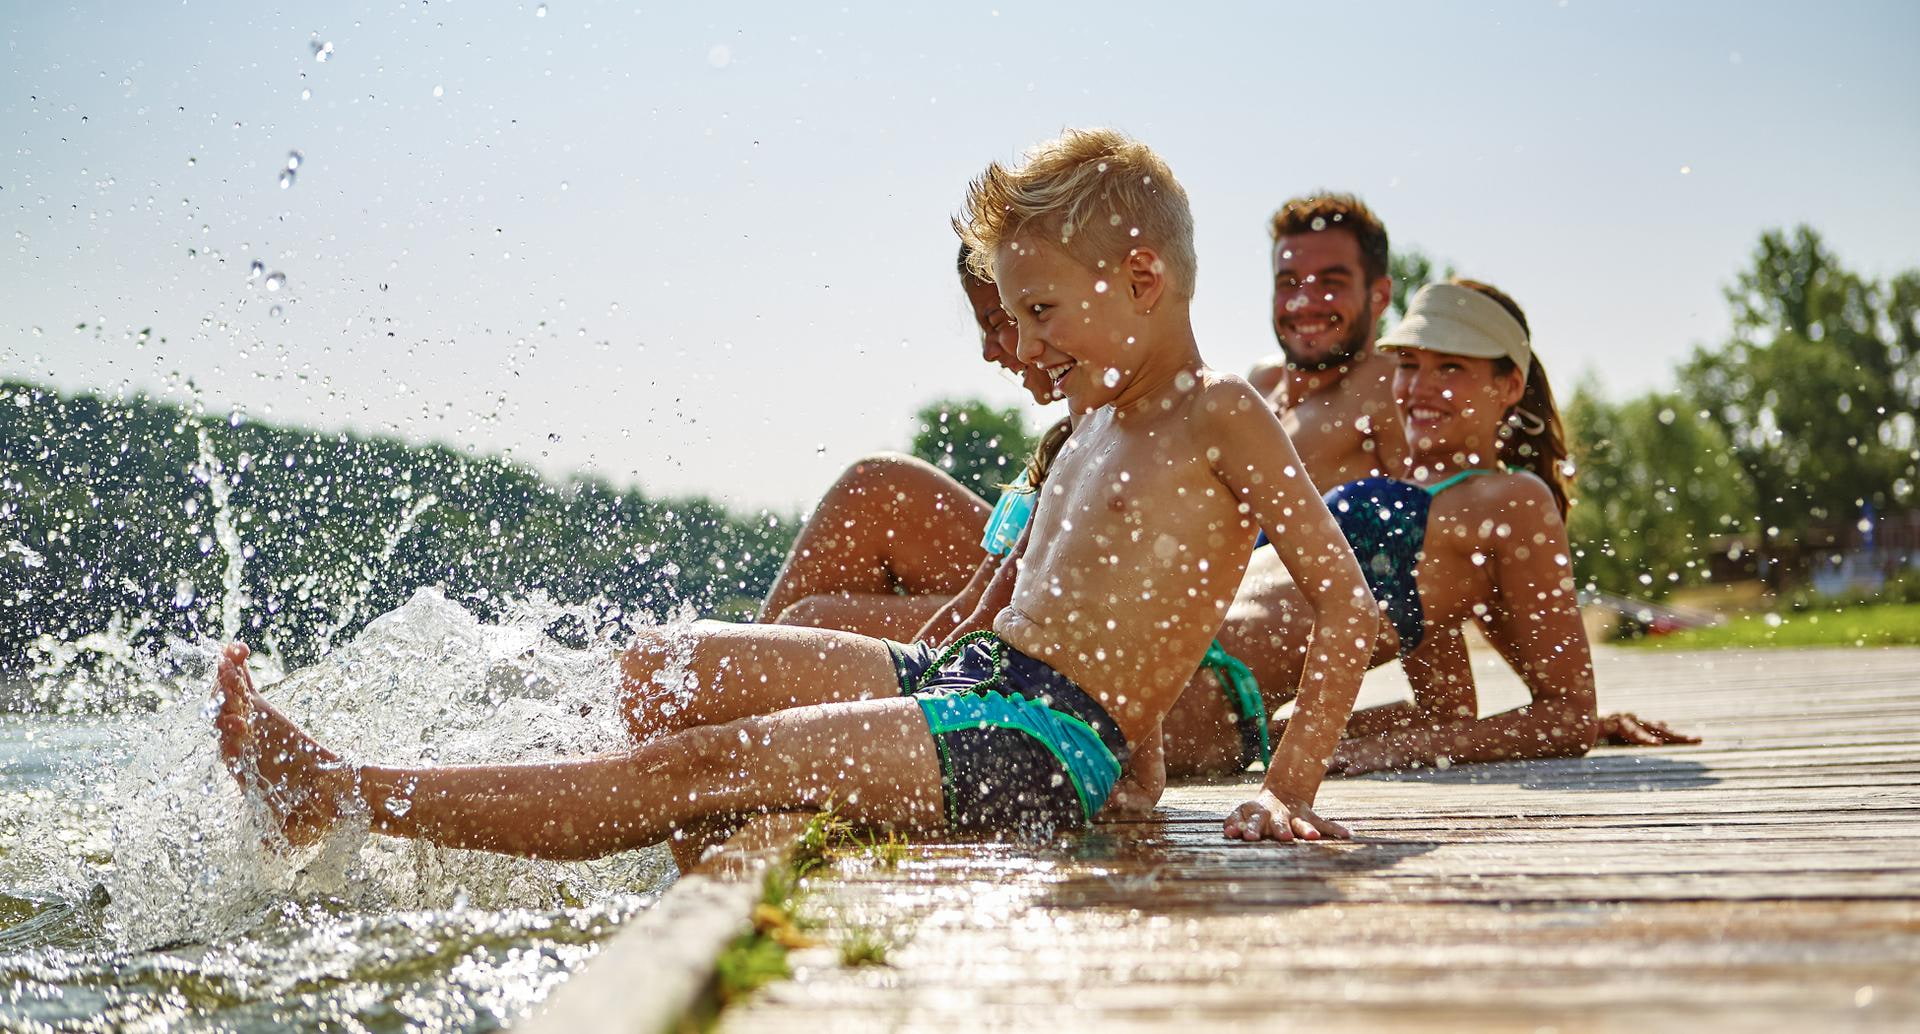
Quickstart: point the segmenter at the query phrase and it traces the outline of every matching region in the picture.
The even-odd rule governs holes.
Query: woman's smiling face
[[[1038,405],[1046,405],[1055,400],[1052,384],[1044,373],[1022,362],[1018,355],[1018,331],[1014,321],[1003,308],[996,285],[969,277],[962,277],[963,287],[981,333],[981,359],[1015,373]]]
[[[1443,453],[1478,456],[1488,462],[1495,455],[1500,424],[1522,395],[1525,380],[1515,367],[1500,373],[1497,360],[1449,354],[1416,347],[1392,348],[1397,364],[1393,386],[1409,445],[1416,454]]]

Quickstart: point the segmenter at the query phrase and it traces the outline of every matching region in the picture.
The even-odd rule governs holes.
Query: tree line
[[[235,616],[242,638],[272,647],[289,665],[306,664],[427,584],[485,617],[534,592],[563,604],[588,604],[595,623],[624,625],[688,606],[703,614],[739,615],[751,610],[771,584],[795,532],[794,520],[770,514],[738,515],[705,498],[657,499],[586,476],[555,484],[517,463],[376,437],[308,432],[204,414],[144,397],[116,399],[0,381],[0,671],[25,672],[46,650],[97,634],[149,650],[168,638],[216,637]]]

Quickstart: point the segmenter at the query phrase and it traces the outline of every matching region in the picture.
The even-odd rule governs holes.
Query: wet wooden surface
[[[1351,844],[1237,845],[1219,839],[1219,820],[1257,781],[1171,788],[1155,818],[1045,845],[921,844],[899,863],[851,857],[817,883],[812,907],[827,919],[830,939],[864,926],[894,938],[887,966],[845,968],[827,952],[799,958],[796,979],[727,1014],[724,1030],[1279,1030],[1409,1031],[1920,1030],[1920,649],[1685,653],[1609,650],[1599,656],[1602,710],[1633,710],[1707,737],[1700,747],[1603,748],[1587,759],[1475,766],[1422,774],[1330,781],[1321,793],[1322,811],[1347,823],[1360,838]],[[1485,712],[1521,702],[1519,685],[1490,658],[1475,656]],[[1389,699],[1405,685],[1392,670],[1371,676],[1363,702]]]

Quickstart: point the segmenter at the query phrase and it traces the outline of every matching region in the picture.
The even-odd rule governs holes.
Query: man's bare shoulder
[[[1276,353],[1254,363],[1247,376],[1248,381],[1263,399],[1269,398],[1279,390],[1285,379],[1287,364],[1283,355]]]

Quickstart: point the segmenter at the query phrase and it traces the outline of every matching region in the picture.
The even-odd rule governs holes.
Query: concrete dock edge
[[[699,999],[713,978],[715,960],[733,939],[750,928],[752,909],[760,894],[762,878],[771,867],[786,863],[810,815],[778,812],[751,820],[711,855],[669,887],[656,904],[622,927],[586,965],[557,989],[541,1008],[512,1027],[519,1034],[579,1034],[607,1030],[650,1033],[671,1030]]]

